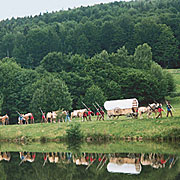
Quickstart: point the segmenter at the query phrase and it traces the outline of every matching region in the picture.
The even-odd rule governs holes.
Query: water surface
[[[78,148],[69,148],[69,145],[59,144],[54,143],[37,145],[37,144],[32,148],[33,144],[27,145],[8,144],[0,145],[0,180],[53,180],[77,180],[75,179],[82,180],[112,180],[121,179],[128,180],[135,179],[166,180],[175,180],[180,179],[180,163],[179,144],[177,143],[168,145],[169,143],[165,144],[161,143],[153,146],[151,142],[148,147],[147,143],[139,142],[135,143],[127,142],[119,143],[92,145],[94,144],[86,144],[82,145]],[[160,147],[164,147],[166,148],[161,150]],[[120,148],[121,144],[125,147]],[[12,148],[14,148],[15,152]]]

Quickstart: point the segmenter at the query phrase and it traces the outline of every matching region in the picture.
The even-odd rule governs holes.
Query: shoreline
[[[43,124],[39,123],[24,125],[12,125],[0,126],[0,142],[5,141],[16,142],[25,141],[30,142],[39,141],[41,142],[52,141],[58,142],[65,141],[67,137],[67,130],[71,128],[71,126],[79,126],[82,136],[83,141],[92,142],[106,142],[115,140],[122,141],[122,140],[127,141],[180,141],[180,124],[179,117],[172,117],[174,118],[150,119],[130,119],[124,118],[116,120],[95,121],[87,122],[79,122],[77,119],[73,122],[50,124],[51,123]]]
[[[70,152],[68,151],[75,152],[87,152],[91,153],[95,152],[100,153],[128,153],[143,153],[155,153],[172,154],[176,154],[180,155],[180,150],[179,152],[180,147],[179,143],[163,142],[147,142],[139,141],[135,142],[131,141],[113,141],[115,142],[103,143],[89,143],[83,142],[85,143],[78,144],[78,146],[71,146],[68,144],[61,142],[46,142],[48,143],[35,142],[26,144],[20,143],[2,142],[0,147],[0,151],[3,152],[17,152],[21,151],[30,152]]]

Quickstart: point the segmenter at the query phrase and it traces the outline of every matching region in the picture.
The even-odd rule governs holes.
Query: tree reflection
[[[125,176],[124,179],[126,179],[126,174],[138,175],[141,174],[143,178],[148,171],[151,175],[153,177],[149,179],[154,178],[153,173],[157,176],[157,175],[165,172],[170,173],[171,171],[168,172],[167,169],[177,171],[176,165],[178,161],[178,156],[174,155],[175,154],[170,155],[155,153],[87,153],[89,152],[77,153],[72,152],[45,152],[41,153],[29,152],[20,152],[16,153],[4,152],[0,152],[0,173],[4,173],[4,175],[10,176],[12,171],[15,175],[17,179],[21,180],[18,174],[22,171],[27,173],[27,176],[33,176],[30,172],[34,169],[37,174],[33,174],[34,178],[35,179],[43,174],[47,174],[48,177],[55,177],[51,179],[56,179],[62,173],[68,174],[63,178],[73,179],[74,176],[79,177],[82,173],[82,180],[87,176],[92,180],[92,176],[97,176],[102,178],[105,176],[112,177],[116,179],[120,174]],[[12,167],[17,167],[15,172]],[[13,170],[11,170],[8,172],[8,168]],[[160,169],[157,171],[153,170],[155,169]],[[37,178],[42,180],[43,178]],[[49,178],[44,178],[45,180]]]

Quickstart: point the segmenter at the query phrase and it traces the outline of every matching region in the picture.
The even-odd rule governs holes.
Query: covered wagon
[[[136,114],[138,107],[138,100],[135,98],[133,98],[131,99],[116,100],[106,101],[104,104],[104,108],[106,109],[107,113],[108,116],[111,117],[127,115],[136,115]]]

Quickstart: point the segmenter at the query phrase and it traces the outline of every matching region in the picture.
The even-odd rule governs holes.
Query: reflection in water
[[[128,155],[123,157],[121,156],[111,156],[109,162],[107,166],[107,170],[110,172],[116,173],[120,173],[135,174],[140,174],[140,173],[142,169],[140,161],[140,155],[138,154],[139,155],[133,154],[128,154]]]
[[[12,159],[14,155],[14,162],[17,162],[21,168],[28,168],[30,167],[25,165],[35,164],[33,165],[44,168],[48,167],[48,169],[52,167],[49,166],[53,165],[53,167],[67,167],[69,170],[68,166],[71,166],[71,170],[73,170],[72,166],[77,169],[74,171],[77,171],[80,167],[81,171],[88,172],[91,170],[98,173],[105,172],[111,174],[137,174],[135,175],[141,174],[148,166],[151,170],[156,169],[173,169],[178,161],[178,157],[175,155],[167,155],[155,153],[97,153],[86,153],[58,152],[42,152],[44,153],[26,152],[13,153],[5,152],[0,152],[0,172],[3,163],[5,162],[9,164],[13,163]],[[37,163],[39,165],[35,165]]]
[[[142,170],[142,166],[151,166],[151,167],[156,169],[160,168],[164,168],[168,165],[168,168],[172,168],[175,164],[178,159],[179,158],[174,155],[168,155],[152,153],[147,154],[141,153],[143,154],[129,153],[110,153],[106,154],[102,153],[91,153],[73,154],[70,152],[50,152],[46,153],[42,153],[43,159],[44,161],[43,164],[44,167],[46,163],[59,163],[68,164],[73,163],[77,165],[77,166],[81,165],[86,166],[86,170],[90,168],[93,164],[95,161],[97,165],[96,170],[101,170],[106,164],[107,170],[108,172],[117,173],[139,174]],[[25,162],[30,162],[30,163],[34,162],[36,157],[36,153],[34,152],[19,152],[20,160],[21,160],[19,164],[20,165]],[[0,161],[4,160],[9,162],[11,158],[11,156],[10,152],[0,152]]]
[[[32,152],[34,153],[29,152],[28,151],[25,155],[24,152],[19,152],[20,157],[21,161],[19,165],[20,165],[24,162],[28,161],[29,162],[34,162],[36,155],[36,153]]]
[[[9,152],[5,152],[1,153],[0,151],[0,161],[4,160],[9,162],[11,158],[11,156]]]
[[[60,153],[56,152],[54,153],[55,152],[49,153],[48,152],[47,156],[50,163],[58,163],[62,162],[63,163],[68,163],[66,164],[71,163],[72,156],[71,153],[68,152],[67,154],[67,152],[63,153],[64,152]]]

